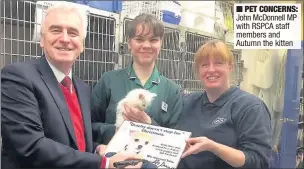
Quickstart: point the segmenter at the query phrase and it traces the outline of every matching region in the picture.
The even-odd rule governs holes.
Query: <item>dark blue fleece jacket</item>
[[[197,137],[204,136],[216,142],[235,148],[244,152],[246,160],[245,161],[245,165],[241,168],[269,168],[269,161],[271,150],[271,117],[269,111],[264,103],[257,97],[242,90],[237,87],[232,87],[214,102],[210,103],[205,92],[199,92],[183,96],[183,101],[184,105],[183,112],[178,125],[178,129],[192,132],[192,137]],[[222,160],[211,152],[205,151],[185,158],[180,161],[179,168],[204,168],[213,169],[234,168]]]

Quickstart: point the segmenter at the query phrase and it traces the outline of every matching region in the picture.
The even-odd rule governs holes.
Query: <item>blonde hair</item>
[[[86,9],[85,8],[83,9],[78,6],[77,6],[72,3],[59,3],[61,4],[56,4],[49,7],[45,12],[44,16],[42,20],[41,26],[40,33],[42,36],[44,29],[45,19],[49,13],[54,12],[52,11],[60,9],[63,11],[75,12],[79,17],[83,25],[82,24],[82,29],[83,29],[81,33],[82,33],[83,39],[85,39],[87,34],[88,18],[88,13]]]
[[[199,67],[199,66],[203,60],[207,60],[214,59],[222,61],[224,63],[226,63],[232,65],[233,63],[233,55],[229,48],[224,42],[217,40],[210,40],[199,48],[194,55],[194,71],[196,75]]]

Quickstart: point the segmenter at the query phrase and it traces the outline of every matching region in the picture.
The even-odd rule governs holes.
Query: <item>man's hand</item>
[[[211,151],[215,143],[215,142],[211,140],[206,137],[197,137],[195,138],[189,138],[186,142],[186,148],[182,155],[182,159],[183,158],[192,154],[196,154],[203,151]]]
[[[140,122],[138,123],[152,124],[152,121],[148,114],[143,111],[140,111],[139,109],[127,106],[126,104],[125,107],[124,105],[125,110],[123,114],[124,119],[129,121]]]
[[[118,162],[128,160],[130,160],[141,159],[135,155],[137,154],[123,153],[118,153],[114,155],[115,156],[110,157],[109,164],[110,162],[109,167],[110,168],[115,168],[114,166],[114,162]],[[140,169],[142,166],[142,162],[138,163],[137,165],[133,166],[127,166],[124,168],[135,168],[133,169],[137,168]]]

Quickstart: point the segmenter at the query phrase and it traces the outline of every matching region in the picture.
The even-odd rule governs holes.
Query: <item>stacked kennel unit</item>
[[[126,15],[121,15],[117,13],[91,8],[89,8],[89,23],[87,33],[87,37],[85,41],[85,49],[74,65],[73,72],[92,87],[93,87],[104,72],[107,71],[124,67],[131,62],[131,57],[128,50],[125,35],[125,30],[126,26],[132,18],[130,18]],[[5,0],[1,2],[1,47],[0,68],[10,63],[39,58],[43,54],[35,35],[39,29],[40,22],[36,20],[39,12],[43,8],[47,8],[48,4],[30,1],[11,1]],[[189,93],[195,91],[202,90],[202,87],[193,74],[193,55],[200,45],[209,39],[219,38],[199,31],[184,27],[165,23],[165,34],[163,43],[159,58],[157,63],[160,73],[171,79],[181,85],[182,89]],[[232,80],[234,84],[239,84],[241,79],[240,62],[240,51],[234,51],[235,61],[235,67]]]
[[[1,45],[0,50],[1,48],[0,66],[1,68],[7,64],[15,62],[21,62],[26,60],[39,58],[43,53],[39,45],[39,41],[35,38],[40,25],[36,20],[36,16],[40,14],[39,10],[48,6],[41,7],[42,4],[30,1],[6,1],[1,1]],[[102,74],[103,72],[116,69],[118,62],[118,51],[117,53],[118,39],[117,35],[118,31],[119,15],[105,11],[92,10],[92,11],[89,15],[89,20],[87,33],[87,37],[85,41],[85,49],[74,65],[73,70],[74,73],[86,82],[92,87],[93,87]]]

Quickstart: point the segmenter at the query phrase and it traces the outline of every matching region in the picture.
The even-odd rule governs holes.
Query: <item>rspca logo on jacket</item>
[[[212,123],[212,125],[218,125],[223,123],[227,120],[224,118],[219,117],[215,119]]]

